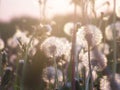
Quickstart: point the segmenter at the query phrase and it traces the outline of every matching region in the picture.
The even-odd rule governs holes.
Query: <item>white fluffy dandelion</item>
[[[120,22],[118,21],[116,22],[111,24],[106,27],[105,30],[106,39],[110,41],[113,40],[113,30],[116,30],[116,38],[119,39],[120,37]],[[114,27],[115,24],[115,29]]]
[[[90,59],[92,70],[99,70],[97,71],[104,69],[107,65],[107,59],[104,54],[103,54],[99,52],[99,57],[97,53],[94,52],[96,51],[90,51]],[[83,55],[82,60],[82,62],[85,67],[85,68],[89,70],[89,66],[88,57],[88,52],[87,52]]]
[[[57,56],[67,55],[66,54],[68,55],[70,51],[70,47],[71,49],[70,44],[67,40],[68,39],[63,38],[51,37],[50,37],[48,38],[41,44],[41,48],[44,52],[46,55],[46,56],[50,57]]]
[[[23,32],[19,30],[16,30],[16,32],[13,36],[14,39],[18,39],[24,44],[28,44],[30,40],[29,36],[28,38],[27,36],[27,32]]]
[[[77,41],[76,39],[77,44],[82,46],[83,47],[87,49],[88,45],[89,41],[91,45],[91,47],[95,47],[94,46],[99,44],[101,41],[103,37],[102,38],[102,34],[101,30],[94,25],[86,25],[88,26],[84,26],[79,29],[78,28],[77,37]]]
[[[14,37],[13,39],[12,37],[7,40],[7,45],[12,48],[16,48],[18,46],[18,42]]]
[[[46,83],[49,83],[54,84],[55,80],[55,74],[56,76],[55,69],[55,68],[51,66],[44,68],[43,71],[43,75],[42,73],[43,79]],[[62,70],[57,69],[57,73],[58,81],[61,82],[63,81],[63,75],[61,71]]]

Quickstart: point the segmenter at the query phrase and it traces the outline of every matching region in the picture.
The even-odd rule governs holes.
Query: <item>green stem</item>
[[[0,55],[0,75],[2,78],[2,72],[3,74],[2,67],[2,55]]]
[[[89,85],[90,77],[90,73],[89,71],[86,81],[85,86],[85,90],[89,90]]]
[[[22,75],[21,85],[21,89],[19,90],[24,90],[24,83],[25,73],[26,67],[28,56],[29,49],[32,41],[33,41],[34,37],[36,34],[36,32],[34,32],[33,35],[30,40],[26,48],[26,50],[24,58],[24,62]]]
[[[14,88],[14,90],[17,90],[18,86],[17,85],[17,75],[15,77]],[[16,70],[16,74],[17,74],[18,66],[18,61],[17,59]]]
[[[54,61],[55,73],[55,89],[58,89],[58,84],[59,86],[58,82],[58,78],[57,65],[56,58],[57,57],[53,56]]]
[[[116,0],[114,0],[114,9],[113,14],[114,12],[113,21],[114,25],[113,23],[113,30],[112,28],[113,32],[113,53],[114,51],[113,58],[114,59],[113,62],[114,60],[113,65],[113,78],[115,76],[117,65],[117,49],[116,36],[116,29],[115,24],[116,18],[115,14],[116,6]]]
[[[93,84],[92,71],[90,58],[90,45],[88,45],[88,55],[89,67],[90,79],[91,84],[90,85],[90,90],[93,90]]]

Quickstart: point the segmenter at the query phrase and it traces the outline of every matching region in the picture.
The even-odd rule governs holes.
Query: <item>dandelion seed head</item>
[[[106,39],[110,41],[113,40],[113,30],[116,30],[116,38],[119,39],[120,37],[120,22],[118,21],[116,22],[111,24],[106,27],[105,30]],[[115,24],[115,29],[114,27]]]
[[[68,41],[66,41],[68,40],[64,38],[50,37],[46,39],[41,45],[41,50],[43,50],[46,55],[46,56],[51,57],[53,57],[53,55],[57,57],[57,56],[68,55],[70,51],[70,45]]]
[[[92,43],[91,44],[91,47],[95,47],[94,46],[99,44],[101,41],[103,37],[102,36],[101,30],[99,29],[94,25],[86,25],[88,26],[84,26],[79,29],[78,28],[77,37],[77,41],[76,39],[77,44],[82,46],[87,49],[88,45],[88,42]],[[91,41],[88,41],[89,39]],[[88,39],[88,40],[87,41],[87,39]]]
[[[30,40],[31,39],[27,37],[27,32],[23,32],[18,29],[17,29],[15,34],[13,36],[14,39],[18,39],[24,44],[28,44]]]
[[[46,83],[49,83],[54,84],[55,80],[55,68],[51,66],[44,68],[43,71],[43,75],[42,73],[43,79]],[[63,78],[63,74],[62,74],[61,70],[58,69],[57,72],[58,77],[57,75],[58,79],[59,80],[57,81],[62,82]]]
[[[95,70],[100,71],[104,69],[107,65],[107,59],[104,54],[100,53],[101,60],[99,57],[96,57],[94,51],[90,51],[90,60],[92,69]],[[89,66],[88,57],[88,52],[87,52],[83,55],[82,60],[82,62],[85,67],[85,68],[89,70]]]
[[[58,38],[54,37],[50,37],[46,39],[41,45],[41,50],[43,50],[47,57],[48,56],[49,57],[53,57],[55,54],[55,56],[59,53],[56,52],[57,46],[58,44],[59,46]]]
[[[69,43],[69,41],[65,38],[60,38],[61,42],[62,46],[61,44],[62,50],[63,55],[65,55],[65,58],[68,59],[70,55],[71,47],[71,43]]]
[[[14,38],[9,38],[7,41],[7,45],[12,48],[16,48],[18,45],[18,43],[16,39]]]

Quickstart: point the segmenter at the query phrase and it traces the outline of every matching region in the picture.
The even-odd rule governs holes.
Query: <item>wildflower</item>
[[[44,52],[46,55],[46,56],[50,57],[57,56],[62,56],[63,54],[66,55],[67,54],[68,55],[70,51],[70,45],[68,41],[66,41],[68,40],[64,38],[50,37],[48,38],[41,44],[41,48]]]
[[[116,39],[119,39],[120,37],[120,28],[119,30],[120,26],[120,22],[118,21],[116,22],[111,24],[106,27],[105,30],[106,39],[110,41],[113,40],[113,30],[116,30]],[[115,24],[115,29],[114,27]]]
[[[56,72],[55,74],[55,68],[51,66],[44,68],[43,71],[43,80],[47,83],[49,83],[54,84],[55,80],[55,76]],[[61,70],[57,69],[57,73],[58,81],[61,82],[62,82],[63,78],[63,74],[62,74]]]
[[[107,65],[107,59],[104,54],[100,53],[102,52],[95,52],[95,50],[91,51],[90,52],[90,59],[92,70],[96,70],[100,71],[104,69]],[[87,52],[83,55],[82,60],[82,62],[86,69],[89,70],[89,66],[88,57],[88,52]],[[97,54],[99,53],[99,55]]]
[[[10,37],[7,41],[7,45],[12,48],[16,48],[18,45],[18,43],[16,39],[11,37],[11,39]]]
[[[88,44],[92,47],[96,46],[97,45],[101,42],[102,38],[102,34],[100,29],[99,29],[94,25],[86,25],[88,26],[84,26],[79,29],[78,28],[77,36],[77,40],[76,41],[78,45],[80,45],[86,49],[87,49],[88,45]]]
[[[21,44],[26,44],[26,46],[29,42],[30,40],[31,39],[27,37],[27,32],[23,32],[18,29],[17,29],[15,34],[13,36],[14,39],[19,40],[23,43]]]

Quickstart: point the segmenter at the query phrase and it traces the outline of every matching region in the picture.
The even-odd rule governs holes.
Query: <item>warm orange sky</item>
[[[10,19],[14,17],[18,17],[24,15],[30,16],[38,18],[40,18],[40,9],[39,5],[38,0],[0,0],[1,1],[0,4],[0,21],[9,21]],[[46,10],[46,14],[47,18],[50,18],[57,14],[66,14],[73,13],[73,4],[70,4],[70,1],[72,0],[46,0],[47,2],[46,7],[47,5]],[[112,12],[113,4],[113,0],[95,0],[97,1],[96,4],[96,8],[97,8],[96,12],[99,17],[100,13],[101,12]],[[105,5],[103,4],[107,1],[109,1],[110,5],[111,6]],[[120,0],[116,0],[117,2],[117,6],[119,3],[119,7],[120,6],[119,1],[120,3]],[[78,10],[79,12],[80,15],[80,10]],[[120,7],[118,8],[120,9]],[[91,16],[91,13],[90,14]]]

